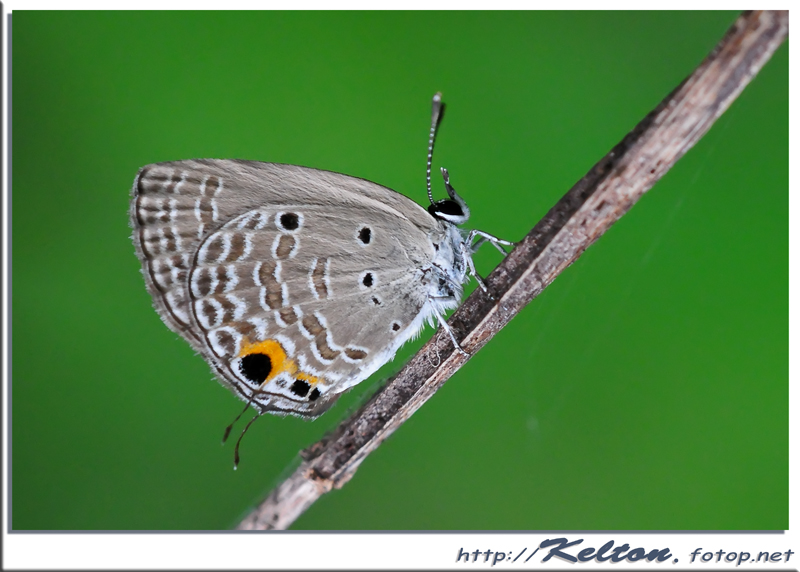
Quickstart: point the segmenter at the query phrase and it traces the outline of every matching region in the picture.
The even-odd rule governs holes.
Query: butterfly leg
[[[486,293],[488,293],[488,289],[484,281],[477,273],[472,257],[473,250],[468,246],[469,242],[461,242],[462,257],[466,260],[469,273],[472,277],[474,277],[481,289]]]
[[[436,316],[438,324],[448,333],[455,348],[459,352],[466,357],[470,357],[470,354],[463,349],[456,339],[452,330],[446,321],[444,317],[438,310],[434,308],[432,313]]]
[[[493,244],[504,256],[507,254],[501,245],[514,245],[514,243],[500,239],[482,231],[477,230],[473,230],[469,232],[465,241],[461,243],[462,256],[466,261],[468,268],[469,274],[474,277],[483,291],[488,294],[488,289],[483,279],[478,275],[473,261],[472,256],[478,249],[482,245],[487,242]],[[472,244],[476,236],[479,237],[478,241]]]
[[[474,253],[488,240],[483,237],[480,237],[478,241],[472,245],[470,249],[472,253]]]
[[[471,245],[471,250],[474,254],[485,242],[491,243],[499,252],[505,256],[508,253],[503,249],[501,245],[514,246],[515,243],[501,239],[480,230],[471,230],[467,237],[466,243]],[[472,242],[477,235],[479,239],[473,246]]]

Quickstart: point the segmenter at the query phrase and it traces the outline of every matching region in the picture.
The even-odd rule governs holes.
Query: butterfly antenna
[[[252,401],[252,396],[246,404],[244,408],[234,420],[234,421],[227,426],[225,430],[224,435],[222,439],[223,446],[228,439],[233,427],[247,410],[250,406]]]
[[[235,446],[234,455],[234,470],[236,470],[240,461],[239,450],[240,444],[243,437],[250,427],[255,420],[259,418],[263,414],[259,413],[251,419],[247,424],[241,434]]]
[[[259,388],[253,392],[251,396],[248,400],[244,408],[231,424],[226,427],[222,441],[223,446],[228,438],[231,432],[233,427],[247,410],[251,405],[255,397],[260,393],[262,393],[261,388]]]
[[[444,111],[444,105],[441,99],[441,92],[437,92],[433,97],[432,106],[432,111],[431,126],[429,138],[427,161],[427,170],[426,174],[427,188],[429,199],[432,205],[434,202],[431,187],[431,176],[432,158],[435,139],[438,127],[443,117]]]

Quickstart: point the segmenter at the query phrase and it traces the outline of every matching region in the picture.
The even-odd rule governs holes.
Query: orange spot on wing
[[[321,378],[302,372],[297,374],[297,379],[299,379],[307,382],[312,388],[319,383],[325,383]]]
[[[272,365],[272,369],[266,379],[265,383],[282,373],[287,373],[292,377],[306,382],[313,387],[320,383],[327,385],[324,379],[304,372],[300,371],[296,363],[288,357],[282,345],[278,341],[269,339],[251,344],[245,337],[242,344],[242,348],[239,354],[239,358],[254,354],[263,354],[268,356]]]

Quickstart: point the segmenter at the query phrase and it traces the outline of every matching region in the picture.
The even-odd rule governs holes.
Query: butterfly
[[[299,166],[243,160],[199,159],[150,164],[140,169],[133,184],[130,217],[135,248],[154,307],[167,326],[182,337],[206,359],[219,381],[259,412],[314,418],[330,407],[342,393],[372,375],[427,324],[436,321],[449,333],[456,348],[463,352],[444,319],[444,313],[458,305],[468,276],[474,276],[485,290],[472,261],[473,252],[487,240],[505,254],[501,245],[513,244],[479,231],[463,231],[457,227],[467,221],[471,211],[450,184],[448,171],[442,169],[448,198],[434,201],[431,191],[430,173],[435,136],[443,111],[441,94],[435,94],[428,150],[427,184],[430,204],[426,209],[406,197],[378,184],[351,176]]]

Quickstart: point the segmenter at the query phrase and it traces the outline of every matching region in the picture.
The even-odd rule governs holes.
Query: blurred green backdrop
[[[242,404],[212,379],[207,364],[161,323],[149,301],[129,237],[128,192],[137,169],[146,163],[198,157],[242,158],[305,165],[371,179],[425,203],[424,172],[431,94],[440,89],[449,108],[438,143],[434,167],[445,166],[474,213],[469,225],[517,241],[565,192],[703,59],[738,15],[734,12],[503,12],[349,13],[13,12],[12,511],[14,529],[227,529],[296,462],[298,450],[321,438],[422,343],[411,344],[378,376],[360,386],[316,422],[264,416],[243,440],[241,469],[232,471],[232,447],[218,442]],[[705,138],[627,215],[524,311],[365,463],[348,486],[323,498],[295,523],[295,529],[778,529],[788,528],[788,49],[785,44]],[[484,274],[500,260],[489,247],[477,259]]]

